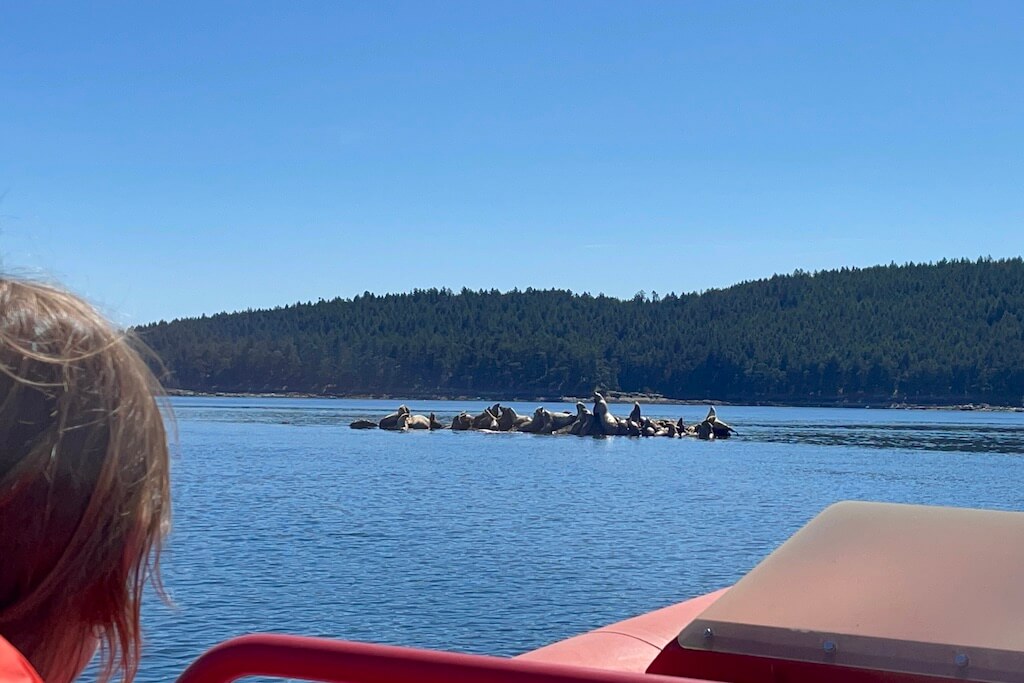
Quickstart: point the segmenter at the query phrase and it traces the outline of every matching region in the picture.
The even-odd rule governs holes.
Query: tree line
[[[985,259],[792,273],[692,294],[639,294],[630,300],[559,290],[488,291],[428,289],[407,293],[359,296],[155,323],[135,330],[165,363],[169,387],[208,392],[299,392],[328,395],[479,396],[505,399],[588,395],[594,390],[655,393],[674,398],[802,404],[915,403],[987,403],[1020,406],[1024,400],[1024,261]]]

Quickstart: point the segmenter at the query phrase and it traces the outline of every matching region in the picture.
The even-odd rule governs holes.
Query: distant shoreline
[[[1005,412],[1024,413],[1024,407],[992,405],[986,403],[948,404],[916,404],[900,402],[889,403],[868,401],[850,402],[818,402],[790,403],[771,401],[725,401],[714,399],[678,399],[657,395],[637,393],[606,392],[608,403],[629,404],[635,401],[646,404],[699,405],[714,405],[718,406],[741,405],[761,407],[846,408],[950,411],[967,412]],[[301,392],[208,392],[174,389],[167,389],[167,395],[174,397],[276,398],[297,398],[413,401],[417,400],[498,402],[493,396],[465,395],[355,394],[320,394]],[[537,402],[567,403],[588,402],[591,397],[549,396],[529,396],[504,399],[504,402],[530,403]]]

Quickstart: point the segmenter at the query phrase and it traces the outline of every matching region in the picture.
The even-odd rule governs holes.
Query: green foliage
[[[917,403],[987,402],[1019,406],[1024,396],[1024,262],[1016,260],[947,261],[777,276],[698,294],[638,295],[628,300],[556,290],[490,291],[415,290],[411,293],[361,296],[153,324],[137,330],[171,369],[170,386],[200,391],[307,392],[321,394],[476,395],[506,398],[587,394],[596,387],[629,392],[654,392],[677,398],[814,403],[901,401]]]

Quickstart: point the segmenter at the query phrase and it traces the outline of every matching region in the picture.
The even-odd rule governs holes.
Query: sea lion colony
[[[536,408],[532,416],[520,415],[511,407],[506,408],[497,403],[475,416],[465,412],[454,417],[449,428],[438,421],[434,413],[427,416],[412,414],[407,406],[402,405],[394,412],[375,422],[368,420],[355,420],[350,426],[354,429],[378,428],[391,431],[450,429],[456,431],[516,432],[584,436],[602,436],[693,437],[706,440],[728,437],[736,432],[731,426],[717,418],[714,407],[710,407],[707,416],[699,423],[687,425],[681,417],[676,421],[643,417],[639,403],[635,402],[628,418],[619,418],[612,414],[604,397],[595,392],[593,413],[581,401],[576,404],[577,413],[552,412],[543,407]]]

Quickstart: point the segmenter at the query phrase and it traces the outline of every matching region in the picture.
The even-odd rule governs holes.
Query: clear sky
[[[696,291],[780,272],[981,255],[1012,256],[1024,252],[1024,2],[587,2],[230,3],[5,3],[0,25],[0,269],[62,280],[125,323],[420,287],[556,287],[628,297],[639,291]]]

